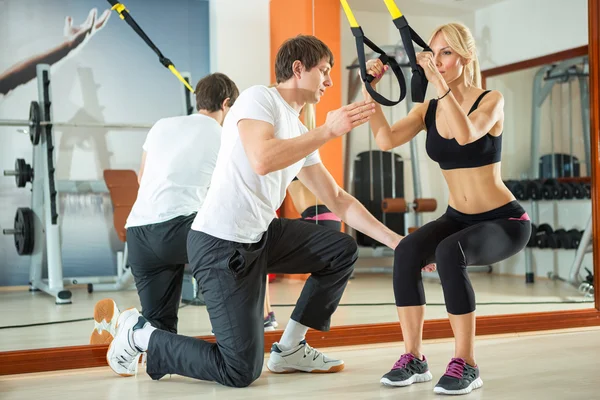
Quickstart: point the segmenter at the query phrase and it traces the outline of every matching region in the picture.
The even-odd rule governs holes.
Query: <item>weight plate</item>
[[[16,173],[15,176],[15,180],[16,186],[20,188],[25,187],[27,181],[26,180],[26,173],[25,175],[26,167],[26,163],[24,159],[18,158],[15,160],[15,164],[14,169]]]
[[[17,158],[14,165],[15,177],[15,182],[17,187],[21,188],[25,187],[27,182],[33,182],[33,170],[30,165],[26,163],[24,159]]]
[[[40,110],[38,102],[32,101],[30,105],[29,120],[29,132],[31,143],[36,146],[39,143],[41,134],[40,117]]]
[[[29,255],[33,252],[34,242],[34,212],[29,208],[24,207],[22,208],[18,208],[14,220],[14,241],[16,250],[19,255]]]

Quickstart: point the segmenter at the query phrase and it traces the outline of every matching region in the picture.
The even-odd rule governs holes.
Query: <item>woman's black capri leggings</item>
[[[529,240],[531,231],[531,224],[527,214],[516,200],[496,209],[481,214],[464,214],[448,206],[446,213],[436,220],[426,224],[404,238],[395,250],[393,278],[393,284],[396,303],[397,307],[425,305],[425,299],[421,270],[427,264],[435,262],[441,280],[447,312],[455,315],[466,314],[475,311],[475,295],[467,273],[467,266],[493,264],[510,257],[523,249]]]

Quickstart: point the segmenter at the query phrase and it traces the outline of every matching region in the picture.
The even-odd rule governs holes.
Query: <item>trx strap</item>
[[[392,17],[394,24],[399,30],[405,51],[409,59],[412,71],[411,88],[412,101],[418,103],[423,103],[427,89],[428,83],[423,68],[417,64],[413,41],[418,45],[423,48],[423,51],[433,52],[419,35],[409,26],[407,20],[400,11],[393,0],[384,0],[389,12]]]
[[[130,15],[129,12],[124,5],[116,0],[107,0],[112,5],[111,9],[117,12],[120,18],[126,21],[134,30],[159,57],[159,61],[167,68],[194,94],[194,91],[187,81],[180,74],[169,59],[164,56]]]
[[[406,97],[406,86],[403,73],[400,67],[393,56],[389,56],[364,35],[362,29],[356,20],[346,0],[340,0],[341,3],[350,25],[352,33],[355,38],[361,79],[365,84],[366,89],[373,99],[378,103],[387,106],[393,106],[401,102]],[[400,85],[400,97],[396,102],[388,99],[376,92],[370,84],[376,78],[368,73],[367,75],[364,47],[365,44],[376,53],[380,54],[379,58],[383,64],[389,65],[394,73]]]

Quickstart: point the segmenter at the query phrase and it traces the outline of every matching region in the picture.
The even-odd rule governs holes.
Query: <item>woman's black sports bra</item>
[[[473,168],[488,165],[501,161],[502,135],[494,136],[488,133],[476,141],[462,146],[453,138],[449,139],[443,138],[437,130],[436,121],[437,99],[432,99],[429,104],[425,118],[425,124],[427,132],[426,143],[426,149],[427,153],[432,160],[439,163],[440,167],[444,170],[463,168]],[[477,99],[470,110],[468,115],[476,110],[483,97],[490,92],[489,90],[482,93]]]

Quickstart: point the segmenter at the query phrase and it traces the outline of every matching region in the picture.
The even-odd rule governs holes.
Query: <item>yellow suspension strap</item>
[[[357,53],[361,79],[365,84],[366,89],[374,100],[380,104],[387,106],[393,106],[401,102],[406,97],[406,86],[403,73],[400,67],[393,56],[389,56],[381,49],[365,36],[362,29],[356,20],[348,4],[347,0],[340,0],[342,6],[351,28],[356,43]],[[374,90],[370,83],[376,78],[371,75],[367,74],[364,48],[365,44],[372,50],[380,55],[379,58],[382,63],[390,66],[398,81],[400,88],[400,96],[397,101],[393,101],[386,98]]]
[[[111,9],[119,13],[119,17],[129,24],[134,30],[159,57],[159,61],[167,68],[188,88],[190,92],[194,93],[194,91],[187,81],[183,78],[172,62],[162,54],[141,28],[130,15],[126,7],[121,3],[116,0],[107,0],[112,5]]]
[[[409,59],[412,71],[411,88],[412,102],[423,103],[427,89],[428,83],[423,68],[417,64],[415,50],[413,45],[413,41],[418,45],[423,48],[423,51],[433,52],[424,41],[409,25],[405,16],[399,10],[394,0],[383,0],[386,5],[395,25],[399,30],[405,51]]]

